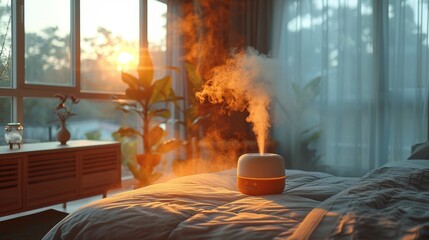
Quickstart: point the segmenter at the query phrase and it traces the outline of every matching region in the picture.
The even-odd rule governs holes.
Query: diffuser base
[[[284,190],[285,186],[285,176],[281,177],[271,178],[249,178],[237,176],[237,184],[238,190],[244,194],[251,195],[255,196],[260,195],[281,194]]]

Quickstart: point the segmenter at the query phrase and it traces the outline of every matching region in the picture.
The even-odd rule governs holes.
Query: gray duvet
[[[286,169],[286,188],[282,194],[261,196],[247,196],[237,191],[235,169],[220,172],[194,175],[178,178],[165,183],[156,184],[143,188],[122,193],[89,204],[70,214],[48,232],[44,239],[247,239],[400,239],[404,238],[423,239],[428,237],[429,225],[429,163],[421,161],[405,161],[400,163],[387,165],[373,171],[361,178],[352,178],[338,177],[324,173]]]

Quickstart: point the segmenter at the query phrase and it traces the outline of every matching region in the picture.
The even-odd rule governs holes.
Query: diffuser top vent
[[[240,156],[238,160],[237,171],[237,176],[249,178],[270,178],[285,177],[285,166],[284,159],[280,155],[271,153],[266,153],[262,154],[256,153],[248,153]]]

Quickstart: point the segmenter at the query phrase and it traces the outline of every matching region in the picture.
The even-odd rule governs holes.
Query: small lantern
[[[19,123],[8,123],[5,127],[5,141],[9,144],[9,148],[12,149],[14,145],[18,145],[18,149],[19,147],[20,149],[23,138],[23,126]]]

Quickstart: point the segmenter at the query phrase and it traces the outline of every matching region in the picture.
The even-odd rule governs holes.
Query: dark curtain
[[[204,75],[208,74],[213,67],[220,65],[225,61],[232,50],[238,51],[248,47],[252,47],[267,55],[270,48],[272,6],[272,0],[226,0],[222,1],[216,0],[170,0],[168,3],[168,28],[169,50],[171,56],[178,57],[177,50],[181,50],[182,60],[191,62],[199,66],[200,70]]]
[[[168,8],[168,54],[169,64],[185,70],[184,62],[192,64],[205,81],[211,77],[212,69],[223,64],[227,60],[231,53],[244,50],[248,47],[252,47],[261,53],[268,54],[270,47],[272,5],[272,0],[168,0],[167,4]],[[221,134],[223,138],[238,138],[246,139],[253,138],[253,134],[245,120],[247,113],[236,112],[222,115],[222,106],[213,106],[209,104],[203,104],[199,109],[201,116],[210,113],[211,117],[205,126],[205,132],[210,130],[212,126],[219,133],[219,128],[224,127]],[[189,104],[194,92],[199,89],[194,89],[188,84],[186,70],[175,75],[176,92],[188,98],[184,105]],[[180,113],[176,111],[176,117],[182,117]]]

